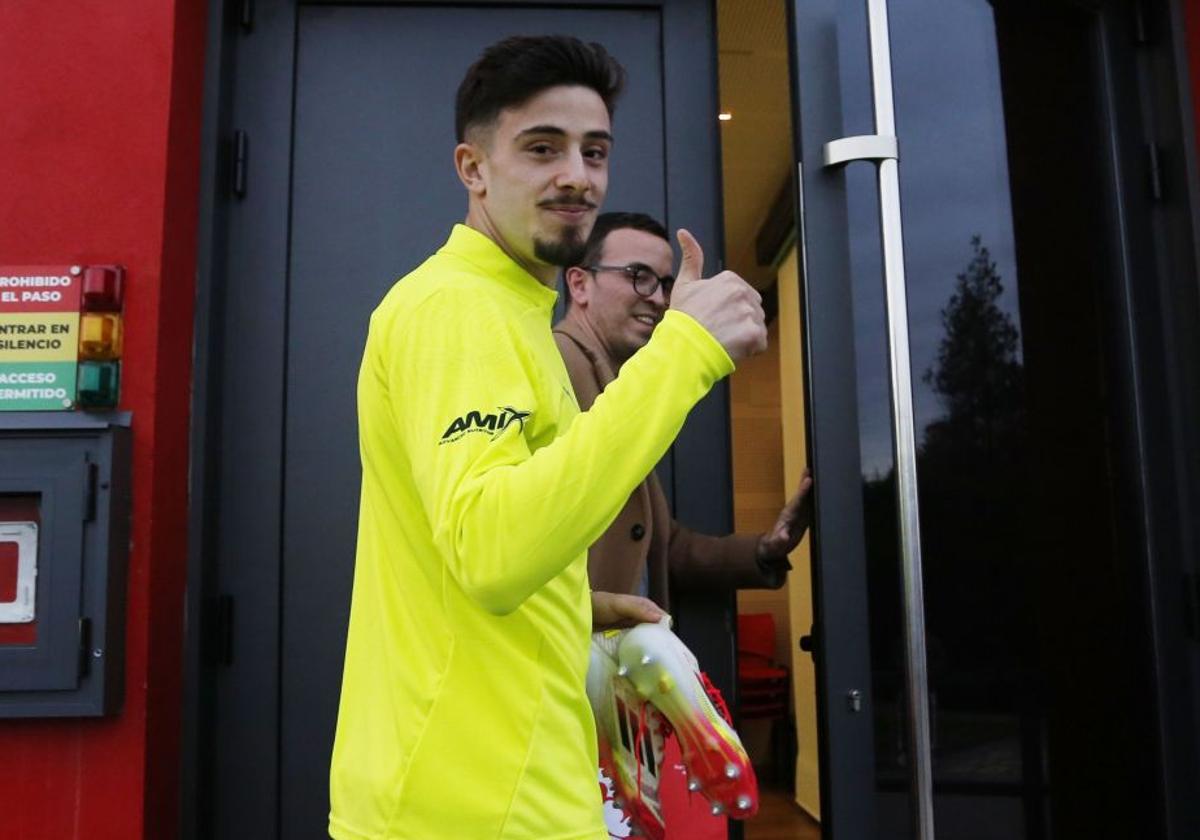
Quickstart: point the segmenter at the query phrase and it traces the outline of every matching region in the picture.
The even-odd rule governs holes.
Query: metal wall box
[[[130,417],[128,413],[99,414],[31,412],[0,415],[0,549],[17,561],[2,568],[15,573],[13,580],[0,579],[0,599],[9,607],[0,613],[0,718],[98,716],[117,712],[123,699],[125,600],[130,510]]]

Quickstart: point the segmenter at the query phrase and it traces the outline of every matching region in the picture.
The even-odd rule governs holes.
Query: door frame
[[[241,271],[287,271],[296,21],[300,5],[365,5],[361,0],[244,0],[240,4],[212,0],[209,7],[205,75],[192,419],[182,748],[181,837],[211,837],[217,742],[226,738],[274,759],[261,784],[274,802],[272,825],[279,832],[279,668],[242,676],[231,688],[228,665],[237,658],[280,662],[280,563],[256,570],[258,591],[276,594],[260,601],[275,618],[248,631],[221,575],[224,546],[233,531],[250,537],[255,555],[278,558],[281,550],[286,292],[247,303],[247,289],[228,285],[234,261]],[[723,243],[714,7],[708,0],[648,0],[637,7],[659,10],[662,17],[665,146],[672,150],[665,175],[669,227],[688,227],[702,242]],[[694,409],[669,455],[670,482],[665,487],[678,519],[717,532],[729,532],[733,521],[728,386],[724,381]],[[683,636],[696,651],[705,651],[711,677],[735,703],[734,595],[692,596],[675,605]],[[478,0],[468,3],[366,1],[375,5],[582,8],[630,8],[620,0],[585,0],[581,2]],[[246,194],[235,195],[232,186],[237,155],[232,133],[238,128],[248,133]],[[248,310],[258,314],[253,331],[238,331],[229,319]],[[270,395],[239,388],[241,377],[277,387]],[[251,697],[266,698],[258,714],[239,708]],[[238,377],[224,371],[225,358],[241,360]],[[232,482],[227,473],[230,462],[250,471]],[[230,710],[240,717],[238,733],[228,735]],[[708,172],[708,177],[683,177],[683,173]],[[694,84],[707,73],[710,85]]]
[[[811,647],[816,676],[822,834],[831,838],[874,838],[874,743],[869,641],[867,580],[859,451],[854,332],[842,327],[853,322],[849,266],[848,212],[842,174],[823,168],[820,155],[825,142],[844,136],[839,86],[815,84],[813,93],[801,92],[801,80],[837,72],[840,65],[836,27],[807,26],[811,18],[835,19],[839,0],[811,0],[802,11],[795,0],[787,1],[796,204],[795,211],[801,296],[808,461],[816,480],[811,540],[813,620]],[[815,201],[826,210],[814,215],[805,210]],[[834,622],[834,616],[858,616],[858,620]]]
[[[1156,386],[1152,404],[1141,400],[1134,410],[1140,428],[1161,431],[1141,462],[1141,476],[1152,498],[1167,501],[1144,520],[1158,558],[1151,563],[1161,733],[1168,750],[1170,770],[1165,801],[1174,838],[1200,834],[1200,805],[1190,793],[1200,786],[1200,761],[1194,744],[1200,650],[1188,611],[1196,605],[1174,596],[1182,573],[1197,581],[1200,510],[1200,470],[1195,459],[1180,464],[1174,453],[1200,453],[1200,408],[1189,384],[1200,367],[1200,353],[1188,335],[1200,332],[1194,280],[1200,255],[1195,208],[1200,207],[1200,194],[1184,6],[1181,0],[1170,0],[1156,16],[1160,39],[1143,82],[1157,100],[1169,136],[1179,139],[1175,154],[1166,158],[1169,182],[1186,186],[1156,210],[1150,245],[1178,267],[1179,283],[1160,282],[1161,308],[1176,317],[1168,349],[1143,329],[1144,353],[1133,353],[1139,372]],[[203,837],[211,754],[208,746],[216,688],[211,660],[225,642],[214,616],[218,454],[228,433],[220,421],[225,267],[232,203],[227,186],[230,161],[228,145],[239,45],[248,35],[239,23],[240,7],[215,0],[209,6],[205,72],[192,423],[186,620],[181,837]],[[857,757],[871,740],[868,715],[849,712],[845,693],[858,686],[869,703],[869,670],[865,629],[832,634],[823,617],[849,609],[866,615],[862,540],[836,528],[836,522],[861,522],[861,493],[853,478],[858,465],[835,453],[850,440],[856,449],[857,408],[853,400],[825,404],[846,411],[835,424],[812,401],[840,372],[853,374],[851,341],[809,321],[804,339],[810,458],[820,482],[816,503],[813,574],[823,815],[831,836],[859,837],[850,826],[868,823],[833,820],[834,806],[855,801],[833,791],[855,791],[856,780],[869,782],[874,768]],[[683,518],[728,526],[731,521],[728,487],[728,412],[724,395],[694,432],[690,424],[674,455],[676,470],[700,472],[675,479],[677,511]],[[801,269],[807,312],[813,307],[815,291],[839,312],[849,305],[833,289],[811,290],[811,278],[830,268],[828,251],[805,245],[844,237],[833,217],[804,216],[804,199],[831,188],[828,177],[804,169],[803,156],[797,153],[800,169],[798,205]],[[836,47],[825,32],[798,33],[792,1],[788,0],[789,38],[794,74],[836,66]],[[824,122],[794,119],[797,147],[841,136],[839,107],[831,105]],[[722,242],[720,214],[687,222],[713,241]],[[715,195],[721,195],[715,138],[711,149],[697,148],[696,154],[714,161]],[[677,12],[671,31],[696,30],[699,22]],[[814,370],[814,355],[836,360],[829,370]],[[732,610],[725,605],[725,619],[713,627],[715,636],[731,624]],[[1177,362],[1164,373],[1153,364],[1165,356]],[[718,437],[725,457],[708,460]],[[862,646],[863,654],[837,654],[844,647]],[[524,5],[568,5],[529,0]],[[590,6],[624,5],[596,0]],[[706,60],[715,63],[715,41]],[[828,8],[834,0],[813,0]],[[668,201],[686,198],[672,191]]]
[[[1161,150],[1163,196],[1146,201],[1142,125],[1110,116],[1113,136],[1098,139],[1111,145],[1126,252],[1136,251],[1136,268],[1150,267],[1156,282],[1138,284],[1129,268],[1123,274],[1126,334],[1115,338],[1124,392],[1133,395],[1120,455],[1129,459],[1143,548],[1147,627],[1155,667],[1154,704],[1162,772],[1162,820],[1173,839],[1200,835],[1200,804],[1193,795],[1200,781],[1197,686],[1200,682],[1200,591],[1197,586],[1200,502],[1200,402],[1193,384],[1200,379],[1200,297],[1196,290],[1198,184],[1196,142],[1181,0],[1156,0],[1137,4],[1138,15],[1117,15],[1111,2],[1078,4],[1111,16],[1100,25],[1108,60],[1102,97],[1118,114],[1143,116]],[[813,540],[814,659],[817,673],[822,829],[833,840],[874,837],[874,747],[855,364],[847,212],[843,175],[822,165],[824,143],[845,136],[839,86],[801,83],[800,79],[837,77],[840,61],[835,0],[788,0],[794,146],[797,170],[796,211],[802,295],[809,460],[818,479]],[[1175,597],[1181,578],[1191,586],[1188,599]],[[853,710],[850,692],[861,691],[861,713]],[[1128,32],[1135,43],[1125,47],[1116,39]]]

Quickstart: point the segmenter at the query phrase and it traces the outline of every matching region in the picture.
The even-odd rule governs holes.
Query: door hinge
[[[1186,572],[1183,577],[1184,611],[1185,616],[1186,630],[1194,640],[1200,640],[1200,576]]]
[[[205,631],[202,637],[206,640],[207,657],[211,663],[222,665],[231,665],[233,660],[233,616],[234,604],[232,596],[220,595],[211,598],[205,611]]]
[[[1161,203],[1164,199],[1164,194],[1162,172],[1161,150],[1156,143],[1149,143],[1146,147],[1149,192],[1153,201]]]
[[[815,628],[810,624],[809,633],[800,637],[798,641],[798,645],[801,651],[809,654],[815,664],[819,655],[817,646]]]
[[[232,144],[231,188],[234,195],[238,198],[244,198],[246,194],[248,147],[248,134],[242,130],[234,130]]]
[[[78,621],[78,638],[79,642],[78,657],[78,675],[81,679],[89,674],[92,655],[91,643],[92,631],[91,619],[82,616]]]
[[[1139,45],[1146,45],[1151,43],[1151,33],[1146,10],[1144,0],[1138,0],[1132,4],[1133,22],[1134,29],[1133,31],[1135,43]]]
[[[254,16],[254,0],[233,0],[233,4],[236,8],[236,19],[239,27],[245,32],[249,32],[253,30]]]

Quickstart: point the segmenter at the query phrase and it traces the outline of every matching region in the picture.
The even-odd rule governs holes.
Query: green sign
[[[59,410],[73,407],[76,390],[77,362],[35,362],[0,362],[0,411]]]

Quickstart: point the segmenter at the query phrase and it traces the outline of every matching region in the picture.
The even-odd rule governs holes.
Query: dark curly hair
[[[455,125],[457,142],[463,142],[471,129],[490,125],[503,109],[522,104],[543,90],[562,85],[587,87],[595,91],[603,100],[610,116],[625,82],[625,70],[599,43],[586,43],[572,36],[553,35],[549,36],[513,36],[490,46],[468,70],[459,87],[456,98]]]

